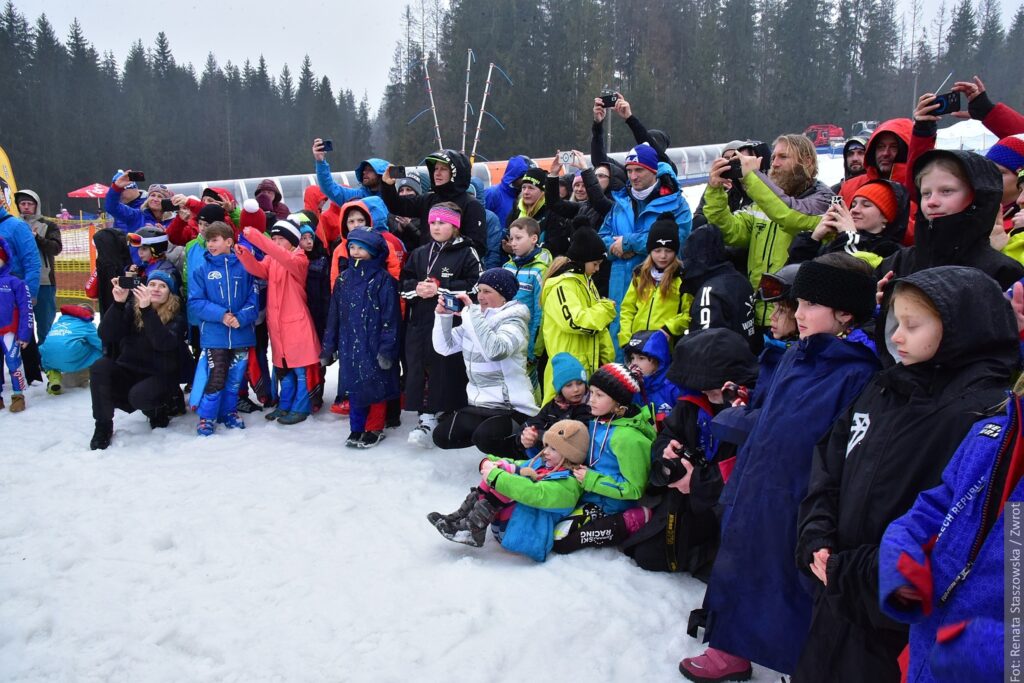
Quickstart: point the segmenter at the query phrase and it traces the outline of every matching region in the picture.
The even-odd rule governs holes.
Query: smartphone
[[[131,290],[139,286],[141,286],[142,282],[141,278],[134,276],[120,276],[118,279],[118,286],[123,289]]]
[[[334,148],[333,147],[333,141],[329,139],[324,139],[321,144],[322,152],[332,152]]]
[[[737,157],[733,157],[729,163],[729,170],[725,173],[723,177],[730,180],[738,181],[742,180],[743,175],[742,170],[742,161]]]
[[[167,198],[163,198],[161,202],[161,210],[165,212],[172,211],[177,211],[178,207],[174,204],[172,200]]]
[[[602,105],[606,108],[614,108],[618,98],[617,94],[613,93],[602,93],[600,97],[602,101]]]
[[[145,173],[141,171],[129,171],[127,174],[128,180],[138,183],[139,182],[143,182],[146,180]]]
[[[564,166],[573,165],[575,160],[575,154],[571,151],[564,151],[559,153],[559,160],[560,164]]]
[[[842,196],[837,194],[838,195],[833,195],[830,199],[830,207],[835,206],[840,206],[844,205],[844,202]]]
[[[934,98],[935,102],[939,103],[939,107],[931,112],[931,115],[940,116],[961,110],[961,93],[958,91],[952,91],[944,94],[938,95]]]
[[[391,178],[396,180],[406,178],[406,167],[402,166],[391,166]]]
[[[442,291],[441,295],[444,308],[453,312],[461,311],[464,307],[464,303],[453,294]]]

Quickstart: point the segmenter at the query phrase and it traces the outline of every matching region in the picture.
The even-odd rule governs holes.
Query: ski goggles
[[[766,273],[762,275],[756,294],[756,298],[761,301],[768,303],[790,298],[790,294],[792,287],[792,283],[788,283],[773,274]]]

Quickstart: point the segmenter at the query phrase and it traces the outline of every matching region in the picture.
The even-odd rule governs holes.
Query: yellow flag
[[[14,193],[17,191],[17,187],[12,168],[8,156],[2,147],[0,147],[0,206],[16,217],[20,215],[15,202],[13,200]]]

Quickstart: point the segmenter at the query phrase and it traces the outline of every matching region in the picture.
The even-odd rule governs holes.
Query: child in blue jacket
[[[389,252],[387,243],[380,233],[366,229],[356,229],[349,233],[347,239],[349,266],[342,271],[334,285],[321,352],[322,359],[339,358],[340,393],[349,395],[351,432],[346,442],[348,448],[371,448],[383,441],[387,401],[399,395],[398,370],[398,341],[400,313],[397,283],[384,267]]]
[[[12,384],[11,412],[22,412],[25,408],[24,389],[27,385],[21,356],[22,351],[33,339],[33,318],[30,292],[25,282],[11,274],[7,241],[0,237],[0,351],[4,355]],[[0,370],[0,391],[2,391],[2,370]],[[3,400],[0,394],[0,409],[4,408]]]
[[[660,330],[647,330],[634,333],[622,350],[626,365],[639,371],[643,376],[644,392],[633,399],[639,405],[652,405],[656,424],[659,431],[665,418],[675,406],[681,393],[681,389],[667,377],[672,355],[667,335]]]
[[[508,550],[526,555],[537,561],[544,561],[553,547],[555,524],[574,507],[583,489],[573,474],[573,469],[585,462],[589,438],[586,424],[571,419],[556,422],[544,433],[543,450],[531,459],[516,461],[490,456],[479,463],[483,481],[472,490],[458,510],[448,515],[432,512],[427,518],[446,539],[476,547],[484,545],[488,524],[501,545]]]
[[[60,307],[61,315],[51,329],[40,349],[42,364],[47,371],[59,373],[55,382],[51,381],[47,388],[48,392],[55,395],[62,393],[63,387],[69,385],[69,378],[62,376],[66,373],[85,373],[102,354],[102,343],[99,338],[96,326],[93,324],[94,312],[90,305],[85,304],[75,305],[69,304]],[[84,380],[88,378],[86,373]]]
[[[206,253],[190,275],[188,315],[199,324],[202,353],[197,366],[190,400],[199,417],[197,433],[205,437],[214,433],[216,422],[224,423],[229,429],[246,427],[237,410],[239,389],[245,380],[249,351],[256,343],[255,324],[259,314],[259,293],[252,275],[247,272],[233,252],[234,230],[224,222],[216,221],[205,228]]]
[[[1004,633],[1010,625],[1003,622],[1006,611],[1013,603],[1004,596],[1005,573],[1013,571],[1014,564],[1006,559],[1021,560],[1020,545],[1014,545],[1013,529],[1020,526],[1024,491],[1020,478],[1024,470],[1024,441],[1021,428],[1023,381],[1018,381],[1004,414],[982,419],[975,423],[946,468],[940,485],[921,494],[908,512],[890,524],[882,539],[878,560],[880,608],[887,616],[910,625],[910,657],[906,680],[920,683],[978,681],[1004,681]]]

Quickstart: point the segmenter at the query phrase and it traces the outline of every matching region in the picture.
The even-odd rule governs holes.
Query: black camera
[[[651,469],[650,481],[654,486],[663,487],[675,483],[686,476],[687,471],[682,461],[686,460],[696,469],[704,468],[708,464],[701,448],[691,448],[684,445],[675,449],[676,454],[679,455],[680,459],[663,458],[658,460]]]
[[[609,92],[605,93],[602,93],[600,97],[602,101],[602,105],[606,108],[614,108],[618,98],[617,94],[613,92]]]
[[[161,201],[161,209],[163,212],[176,211],[177,208],[171,199],[163,198]]]
[[[737,157],[735,157],[730,160],[730,166],[728,171],[722,176],[726,179],[737,181],[741,181],[743,176],[742,167],[742,161]]]
[[[132,290],[142,285],[142,278],[135,276],[119,276],[118,281],[118,286],[123,289]]]

